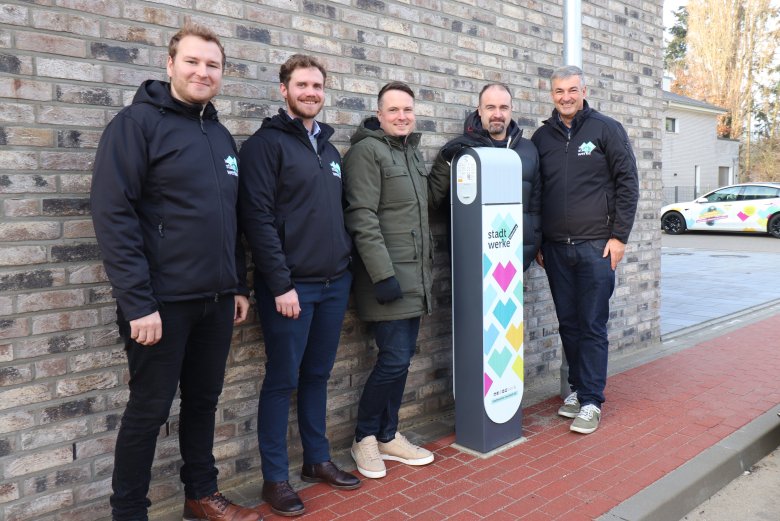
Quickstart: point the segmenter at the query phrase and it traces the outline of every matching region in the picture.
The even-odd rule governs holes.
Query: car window
[[[751,186],[746,186],[743,195],[743,200],[756,200],[780,197],[780,189],[766,186],[749,185]]]
[[[742,187],[735,186],[721,189],[711,193],[705,196],[708,202],[720,202],[737,201],[739,193]]]

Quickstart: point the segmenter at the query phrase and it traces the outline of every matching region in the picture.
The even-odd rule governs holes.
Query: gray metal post
[[[575,65],[582,68],[582,5],[581,0],[564,0],[564,50],[563,57],[565,65]],[[561,398],[565,398],[571,391],[568,383],[569,367],[563,348],[561,346],[560,389]]]

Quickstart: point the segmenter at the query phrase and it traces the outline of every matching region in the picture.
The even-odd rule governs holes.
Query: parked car
[[[780,239],[780,183],[748,183],[731,185],[714,190],[693,201],[667,205],[661,208],[661,227],[667,234],[679,234],[689,230],[702,230],[768,233]]]

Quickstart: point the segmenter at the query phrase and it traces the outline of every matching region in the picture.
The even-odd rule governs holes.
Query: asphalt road
[[[703,250],[726,250],[734,252],[780,253],[780,239],[767,235],[718,232],[694,231],[696,232],[688,232],[678,235],[672,235],[662,232],[662,248],[687,248]]]

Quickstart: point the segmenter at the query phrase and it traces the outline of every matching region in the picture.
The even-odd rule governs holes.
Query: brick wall
[[[431,162],[438,148],[461,129],[464,115],[476,106],[478,89],[487,81],[505,81],[515,91],[515,111],[528,137],[550,111],[548,75],[562,61],[562,4],[553,1],[345,0],[334,2],[302,0],[31,0],[0,2],[0,341],[0,521],[41,520],[92,520],[107,516],[113,446],[126,395],[127,370],[114,323],[115,311],[94,239],[88,200],[93,155],[103,127],[132,97],[138,84],[149,77],[164,79],[165,43],[187,17],[210,26],[223,38],[228,58],[224,88],[216,103],[224,123],[241,141],[281,105],[277,82],[278,66],[292,53],[301,51],[321,56],[329,71],[327,100],[322,119],[336,127],[335,143],[344,151],[355,126],[376,108],[375,93],[384,82],[399,79],[411,83],[418,93],[418,120],[426,159]],[[614,352],[644,347],[659,339],[660,234],[656,217],[661,195],[660,162],[661,0],[596,0],[583,3],[584,68],[590,80],[591,105],[623,122],[631,136],[639,163],[642,199],[612,305],[610,336]],[[263,358],[259,327],[256,320],[236,330],[218,417],[216,452],[223,485],[259,477],[255,415]],[[437,313],[424,321],[402,411],[403,422],[418,421],[451,408],[450,287],[443,214],[433,217],[439,248],[436,270]],[[344,325],[341,347],[330,384],[329,431],[335,448],[344,448],[351,437],[360,389],[373,362],[373,350],[364,326],[350,311]],[[556,377],[561,358],[555,318],[543,271],[534,266],[526,275],[526,385]],[[151,497],[154,502],[180,501],[175,413],[160,434]],[[292,458],[300,456],[299,443],[292,441]],[[297,426],[291,415],[290,432]]]

